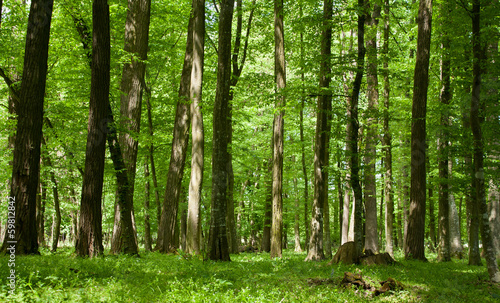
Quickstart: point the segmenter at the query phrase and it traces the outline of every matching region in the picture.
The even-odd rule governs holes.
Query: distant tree
[[[431,35],[432,7],[432,0],[420,0],[419,10],[417,19],[418,29],[416,60],[414,76],[412,117],[411,138],[411,174],[410,205],[408,223],[408,231],[406,239],[405,258],[410,258],[422,260],[426,260],[424,251],[425,223],[426,193],[426,122],[427,96],[429,76],[429,66]]]

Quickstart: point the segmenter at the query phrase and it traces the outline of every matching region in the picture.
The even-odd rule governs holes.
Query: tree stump
[[[333,263],[337,264],[340,262],[347,265],[354,264],[359,264],[359,254],[357,251],[356,246],[354,242],[347,242],[342,245],[334,256],[332,260],[328,263],[328,265],[332,265]]]

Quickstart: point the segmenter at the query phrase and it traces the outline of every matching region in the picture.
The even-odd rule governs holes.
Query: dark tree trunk
[[[364,39],[365,7],[364,0],[358,0],[358,20],[357,24],[358,28],[358,50],[356,66],[356,73],[353,85],[351,97],[350,107],[347,112],[349,128],[348,139],[348,147],[347,152],[350,158],[350,165],[351,173],[350,180],[352,189],[354,193],[354,220],[353,224],[354,232],[354,241],[356,245],[357,252],[360,253],[363,248],[363,225],[362,220],[363,214],[362,191],[359,178],[359,165],[358,134],[359,128],[358,111],[359,95],[364,69],[365,54]]]
[[[102,196],[107,125],[109,101],[110,67],[110,38],[109,7],[106,0],[93,0],[93,33],[92,56],[91,89],[89,108],[89,118],[84,176],[83,181],[78,235],[75,247],[77,256],[85,256],[94,257],[103,254],[102,235],[102,221],[101,200]]]
[[[45,182],[42,181],[40,184],[40,194],[38,198],[37,196],[37,222],[38,240],[38,244],[43,247],[46,245],[45,240],[45,208],[47,196],[47,191]],[[0,229],[0,233],[1,235],[1,231]]]
[[[19,100],[15,101],[15,108],[18,115],[17,129],[15,143],[9,205],[15,208],[14,234],[6,232],[0,251],[5,252],[14,245],[16,255],[33,254],[39,254],[36,221],[36,197],[39,184],[40,156],[42,133],[43,109],[47,68],[48,49],[53,0],[33,0],[31,4],[26,38],[23,73]],[[13,241],[18,241],[13,245]]]
[[[331,121],[332,97],[329,88],[331,80],[331,50],[332,28],[331,22],[333,10],[333,2],[329,0],[324,1],[322,40],[321,49],[320,80],[320,96],[318,97],[315,144],[314,179],[314,191],[313,210],[311,224],[311,234],[308,253],[305,261],[318,261],[325,258],[323,247],[323,234],[326,230],[324,223],[328,201],[328,184],[329,144],[331,125]]]
[[[271,236],[272,214],[272,179],[271,181],[272,175],[272,163],[269,159],[268,167],[269,179],[266,183],[266,194],[264,220],[263,233],[262,238],[261,249],[266,252],[270,252],[271,248]]]
[[[383,142],[385,155],[384,160],[385,171],[384,178],[385,208],[385,238],[386,242],[385,249],[387,253],[394,257],[394,202],[392,168],[392,140],[389,126],[390,116],[389,112],[390,108],[390,93],[389,64],[389,36],[390,32],[389,15],[389,0],[384,0],[384,21],[383,46],[383,64],[384,90],[383,94],[384,98],[384,120],[383,125],[384,131]]]
[[[219,25],[218,59],[217,84],[213,116],[213,140],[212,189],[211,216],[208,249],[208,259],[215,260],[230,261],[229,251],[226,228],[227,192],[228,188],[227,163],[229,159],[228,148],[228,124],[227,119],[229,112],[229,102],[231,67],[231,29],[233,13],[234,0],[222,0],[220,4]]]
[[[482,106],[480,97],[481,93],[481,86],[482,62],[485,55],[485,49],[482,45],[480,36],[481,30],[480,16],[481,8],[481,0],[474,0],[472,14],[472,41],[474,58],[473,69],[473,77],[470,119],[471,129],[473,134],[474,158],[473,186],[474,198],[472,202],[473,206],[474,212],[479,214],[481,237],[488,271],[491,281],[495,283],[500,283],[500,272],[497,264],[495,248],[493,244],[486,201],[485,188],[484,157],[484,146],[481,125],[484,120],[481,113]]]
[[[410,202],[408,224],[408,233],[406,239],[405,258],[409,259],[426,260],[424,247],[425,231],[426,186],[426,118],[429,62],[430,54],[432,10],[432,0],[420,0],[418,19],[418,31],[416,61],[414,76],[411,139],[411,177]]]
[[[158,240],[155,249],[163,253],[168,253],[172,251],[176,248],[175,241],[175,227],[177,224],[177,217],[181,187],[189,138],[190,112],[190,106],[188,102],[190,95],[192,64],[193,42],[193,25],[194,19],[190,18],[189,22],[187,39],[183,69],[182,72],[177,105],[169,169],[168,171],[160,224],[158,230]]]
[[[364,202],[366,214],[366,227],[364,248],[378,253],[379,248],[378,241],[376,183],[376,147],[378,139],[378,101],[379,97],[378,86],[377,31],[378,19],[380,16],[380,6],[374,2],[371,16],[367,11],[366,24],[368,28],[366,44],[367,62],[367,91],[368,107],[366,111],[366,142],[364,162],[364,185],[365,189],[364,194]],[[370,7],[369,0],[366,7]]]
[[[189,189],[189,193],[187,227],[187,251],[196,254],[200,254],[201,248],[201,193],[203,177],[204,159],[204,133],[203,118],[201,109],[202,105],[202,90],[204,59],[205,12],[205,0],[193,0],[193,16],[194,20],[193,29],[193,46],[191,80],[190,96],[191,102],[191,125],[192,131],[191,174]]]
[[[130,54],[130,61],[124,64],[123,69],[120,89],[121,93],[120,122],[122,131],[119,136],[119,143],[123,160],[126,170],[126,175],[127,179],[117,177],[117,184],[121,181],[126,181],[128,185],[122,184],[118,184],[125,192],[125,196],[126,201],[119,202],[115,215],[120,218],[118,227],[115,224],[111,248],[111,253],[126,252],[122,247],[123,242],[128,238],[133,237],[136,243],[135,223],[131,228],[127,227],[128,235],[123,235],[123,228],[127,223],[121,220],[134,220],[133,205],[134,188],[135,180],[138,144],[137,135],[140,130],[140,125],[142,102],[143,89],[145,89],[145,70],[146,68],[144,60],[147,60],[148,42],[151,0],[129,0],[127,16],[125,26],[125,42],[124,49],[126,53]],[[124,203],[127,204],[129,214],[122,214],[124,211],[120,205]],[[128,242],[132,253],[137,253],[137,249],[133,249],[134,243]]]
[[[274,0],[274,32],[275,52],[274,71],[276,83],[276,92],[277,94],[275,106],[276,112],[274,116],[273,131],[273,157],[272,180],[272,207],[271,246],[270,256],[273,258],[277,257],[281,258],[282,254],[283,228],[283,199],[282,195],[284,138],[284,117],[285,99],[284,90],[286,86],[285,52],[284,45],[284,32],[283,21],[284,17],[283,4],[283,0]]]

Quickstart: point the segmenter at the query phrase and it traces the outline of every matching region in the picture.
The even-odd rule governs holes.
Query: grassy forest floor
[[[447,263],[436,263],[434,255],[427,253],[430,262],[405,261],[400,253],[396,254],[397,266],[361,266],[327,265],[329,260],[322,262],[304,262],[305,254],[286,250],[282,259],[271,260],[268,253],[244,253],[231,256],[232,262],[207,262],[179,255],[166,255],[142,252],[140,257],[107,256],[90,260],[74,257],[72,248],[65,248],[54,254],[42,249],[42,256],[15,257],[16,287],[14,296],[8,296],[9,256],[0,256],[0,302],[236,302],[412,302],[500,302],[500,286],[489,284],[485,266],[477,267],[468,266],[466,260],[457,260]],[[380,287],[379,282],[392,278],[403,283],[404,290],[390,291],[374,297],[373,292],[354,287],[344,288],[340,284],[345,272],[361,273],[365,281],[373,286]]]

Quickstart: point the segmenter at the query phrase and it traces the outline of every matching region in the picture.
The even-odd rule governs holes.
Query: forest
[[[8,0],[0,2],[0,301],[25,302],[301,302],[322,301],[438,302],[497,301],[500,297],[500,127],[499,76],[500,2],[496,0],[272,0],[182,0],[171,2],[159,0]]]

